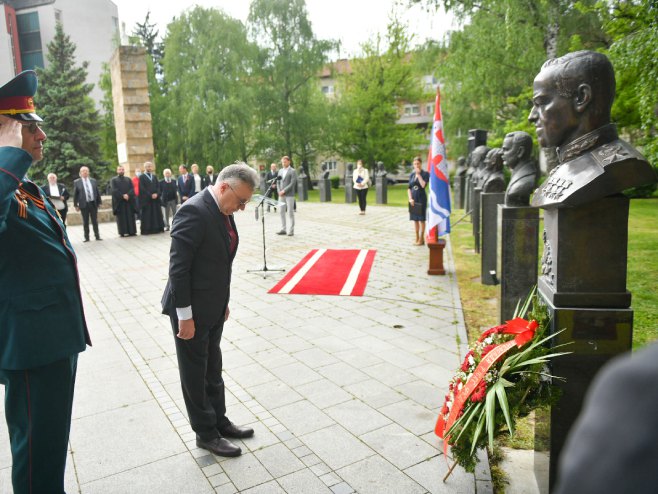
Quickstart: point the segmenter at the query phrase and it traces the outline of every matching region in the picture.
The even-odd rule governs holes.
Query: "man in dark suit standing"
[[[238,236],[233,216],[236,211],[244,209],[258,183],[257,173],[243,162],[225,167],[220,173],[214,186],[207,188],[184,203],[174,218],[171,234],[169,277],[162,299],[163,313],[169,315],[174,334],[182,388],[190,423],[196,434],[196,445],[220,456],[239,456],[242,450],[226,438],[246,438],[253,435],[253,429],[236,426],[226,417],[225,391],[222,376],[222,358],[220,343],[224,323],[229,317],[229,299],[232,264],[238,245]]]
[[[48,182],[42,189],[45,196],[48,197],[56,208],[64,224],[66,223],[66,217],[68,209],[67,201],[71,197],[65,186],[57,182],[57,175],[53,173],[49,173],[47,177]]]
[[[180,203],[182,204],[194,195],[194,183],[191,176],[189,175],[187,166],[183,164],[179,166],[179,176],[177,180],[177,185],[180,199]]]
[[[217,179],[217,175],[214,172],[214,167],[210,165],[209,164],[206,168],[206,174],[204,178],[203,176],[204,182],[204,188],[207,187],[214,185]]]
[[[97,216],[97,212],[101,202],[100,194],[98,189],[96,180],[89,177],[89,167],[82,166],[79,173],[80,177],[74,181],[74,206],[76,211],[80,211],[83,219],[84,242],[89,242],[89,220],[91,220],[96,240],[101,240],[98,227]]]
[[[270,171],[266,175],[265,179],[267,189],[265,195],[265,197],[278,199],[277,188],[277,181],[278,173],[277,164],[273,162],[270,166]],[[270,210],[270,206],[268,203],[267,209],[268,213]]]
[[[37,86],[35,71],[25,71],[0,88],[0,382],[4,387],[5,413],[12,453],[12,484],[14,493],[63,493],[66,462],[78,355],[90,342],[84,315],[74,252],[63,224],[52,204],[44,198],[39,187],[25,178],[31,165],[43,158],[43,146],[46,136],[39,124],[42,120],[35,112],[33,99]]]

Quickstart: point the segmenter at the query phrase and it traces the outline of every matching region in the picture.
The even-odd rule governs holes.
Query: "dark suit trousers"
[[[225,392],[224,382],[222,378],[222,356],[220,346],[223,322],[209,329],[197,327],[194,338],[190,340],[183,340],[177,337],[178,329],[178,318],[170,317],[175,340],[176,350],[183,394],[191,426],[195,433],[204,440],[208,440],[218,437],[218,428],[228,425],[229,421],[226,417]]]
[[[33,493],[64,493],[64,476],[66,463],[78,354],[35,369],[21,370],[12,370],[0,369],[0,381],[5,387],[5,413],[9,431],[12,456],[12,484],[14,494]]]
[[[89,240],[89,223],[90,217],[92,223],[95,236],[96,239],[100,238],[98,227],[97,216],[97,207],[96,203],[90,203],[85,207],[80,209],[83,221],[83,225],[84,235],[85,239]]]

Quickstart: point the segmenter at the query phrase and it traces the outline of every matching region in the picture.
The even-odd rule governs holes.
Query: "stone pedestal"
[[[464,208],[466,213],[472,210],[472,188],[473,190],[472,183],[469,176],[467,176],[465,181],[464,190]],[[472,223],[472,214],[470,219]]]
[[[549,458],[549,478],[541,477],[541,468],[535,471],[541,490],[548,493],[554,486],[559,457],[567,435],[580,411],[583,398],[596,372],[611,358],[631,349],[633,312],[630,308],[631,295],[626,289],[628,221],[629,199],[622,195],[608,197],[577,207],[545,210],[543,239],[544,245],[538,288],[541,297],[546,303],[552,316],[552,333],[566,327],[556,343],[574,341],[567,349],[571,355],[554,359],[551,374],[567,379],[558,383],[562,391],[559,402],[551,408],[547,431],[537,430],[537,434],[548,438]]]
[[[318,184],[320,196],[320,202],[331,202],[331,182],[328,178],[326,179],[322,178],[318,180]]]
[[[297,182],[297,199],[300,203],[308,200],[308,183],[307,176],[303,175],[298,177]]]
[[[154,153],[147,74],[146,53],[145,48],[136,46],[120,46],[113,55],[110,61],[114,115],[118,156],[118,161],[125,169],[126,176],[133,176],[135,168],[140,167],[147,161],[153,161]]]
[[[352,185],[351,179],[349,183],[346,177],[345,186],[345,202],[348,203],[354,203],[356,200],[356,192]]]
[[[375,180],[376,188],[376,204],[387,204],[387,180],[386,176],[378,175]]]
[[[567,328],[551,341],[552,345],[573,342],[566,347],[555,351],[569,351],[574,353],[552,359],[551,374],[567,379],[564,381],[554,381],[560,389],[561,396],[557,404],[551,407],[550,412],[536,412],[535,449],[535,473],[540,492],[548,494],[555,485],[559,457],[569,432],[580,412],[585,394],[592,380],[601,367],[612,358],[631,349],[633,313],[632,309],[559,308],[541,296],[546,303],[552,320],[551,333]]]
[[[464,175],[460,176],[456,175],[453,179],[453,197],[455,204],[455,209],[464,209],[465,205],[465,190],[466,178]]]
[[[428,275],[444,275],[446,274],[443,261],[443,253],[446,243],[445,239],[440,239],[436,240],[431,240],[426,243],[429,249],[429,264]]]
[[[537,284],[538,249],[539,237],[539,209],[530,207],[510,207],[500,204],[498,208],[497,251],[497,273],[500,283],[500,291],[498,303],[500,324],[512,319],[518,301],[525,298],[533,287]]]
[[[497,267],[497,236],[498,222],[497,218],[498,210],[498,205],[504,203],[505,192],[500,193],[482,193],[480,197],[481,205],[481,231],[482,235],[481,242],[481,283],[485,285],[496,285],[498,282]]]
[[[622,195],[608,197],[577,208],[565,208],[544,210],[544,251],[538,287],[547,299],[557,306],[623,308],[630,307],[631,295],[626,289],[628,224],[629,199]]]
[[[473,188],[471,204],[472,208],[471,207],[472,212],[471,216],[472,220],[472,230],[474,238],[474,249],[476,253],[480,253],[480,242],[481,224],[480,220],[481,210],[481,204],[480,200],[482,189],[480,188]]]

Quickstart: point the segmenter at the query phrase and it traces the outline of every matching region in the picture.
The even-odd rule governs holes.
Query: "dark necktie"
[[[229,216],[222,214],[224,218],[225,223],[230,240],[230,245],[229,247],[231,256],[235,252],[237,245],[237,235],[235,231],[232,227]]]

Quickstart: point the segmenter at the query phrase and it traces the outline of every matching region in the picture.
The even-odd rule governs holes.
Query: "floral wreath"
[[[449,445],[455,462],[445,476],[444,482],[458,463],[467,471],[473,472],[478,461],[477,450],[486,446],[493,448],[494,437],[506,431],[513,437],[516,420],[533,410],[554,403],[558,394],[552,384],[548,366],[550,359],[570,352],[553,352],[546,343],[560,332],[545,337],[549,320],[546,308],[540,304],[534,288],[524,302],[518,304],[513,319],[503,324],[484,331],[477,341],[471,344],[462,364],[450,381],[443,405],[440,410],[435,429],[436,435],[443,439],[444,453],[447,460]],[[520,314],[528,314],[528,320],[521,318]]]

